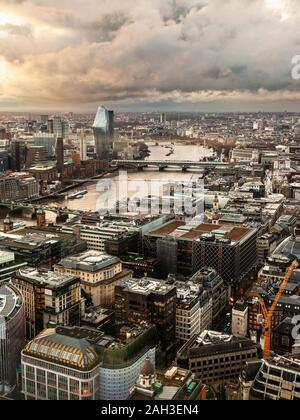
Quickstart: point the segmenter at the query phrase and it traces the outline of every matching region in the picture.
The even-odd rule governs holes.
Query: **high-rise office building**
[[[38,133],[34,135],[35,146],[42,146],[46,149],[49,156],[52,157],[55,155],[56,149],[57,136],[55,134],[47,133]]]
[[[161,358],[162,363],[170,363],[174,354],[174,350],[176,338],[176,310],[177,294],[175,286],[164,281],[150,278],[145,278],[141,279],[130,279],[115,287],[115,299],[116,321],[118,325],[125,325],[147,323],[156,325],[162,351]]]
[[[0,140],[5,140],[7,137],[7,135],[5,127],[2,127],[1,125],[0,130]]]
[[[40,116],[40,120],[41,124],[47,124],[49,119],[49,116],[45,114],[41,115]]]
[[[26,158],[26,168],[31,168],[31,167],[43,162],[48,162],[50,157],[48,155],[46,147],[42,146],[29,146],[27,147]]]
[[[165,113],[161,113],[160,116],[160,123],[162,124],[166,124],[167,121],[167,117]]]
[[[58,172],[61,179],[63,178],[64,174],[64,141],[63,137],[58,137],[57,139],[56,146],[56,150],[57,166]]]
[[[69,124],[66,120],[59,116],[55,116],[49,120],[48,123],[48,129],[49,133],[55,134],[58,137],[67,138],[69,133]]]
[[[12,141],[11,146],[11,168],[13,171],[20,172],[25,169],[26,157],[27,151],[25,142],[17,139]]]
[[[22,297],[19,291],[10,285],[4,285],[0,287],[0,393],[3,389],[3,385],[16,385],[16,370],[20,362],[20,354],[25,342],[24,305]]]
[[[80,135],[80,160],[82,161],[86,161],[87,159],[87,145],[85,133],[83,129],[82,128]]]
[[[56,273],[45,270],[40,270],[29,267],[19,270],[13,275],[12,282],[17,289],[21,292],[24,297],[26,328],[26,337],[30,340],[50,324],[56,325],[63,325],[68,326],[79,325],[82,313],[84,309],[84,300],[81,296],[80,280],[75,276]]]
[[[97,112],[93,126],[94,135],[95,141],[96,152],[98,159],[107,159],[113,146],[114,126],[114,112],[109,110],[102,106],[100,106],[97,111]]]

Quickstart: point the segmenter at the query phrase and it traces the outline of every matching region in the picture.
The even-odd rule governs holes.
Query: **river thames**
[[[107,177],[103,180],[91,182],[79,188],[78,190],[86,189],[87,193],[80,199],[68,199],[46,203],[49,205],[76,210],[91,211],[108,210],[113,207],[117,199],[131,198],[135,197],[140,198],[149,195],[162,195],[162,185],[174,181],[180,182],[197,181],[201,176],[201,170],[191,170],[183,173],[180,169],[171,169],[160,172],[153,168],[149,168],[138,172],[124,172]],[[150,155],[146,160],[150,159],[157,160],[167,160],[171,161],[180,160],[198,161],[206,157],[211,157],[213,153],[212,149],[202,147],[195,145],[187,145],[168,143],[157,144],[152,142],[148,144]],[[13,221],[24,221],[27,225],[31,225],[35,224],[30,214],[23,214],[23,216],[15,216]],[[47,211],[47,222],[55,222],[57,216],[53,213]],[[1,211],[1,224],[5,215],[5,210]],[[171,149],[173,153],[170,156]]]

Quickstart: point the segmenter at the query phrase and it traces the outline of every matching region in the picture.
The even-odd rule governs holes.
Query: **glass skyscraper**
[[[109,110],[102,106],[100,106],[97,111],[97,112],[93,126],[95,142],[96,152],[98,159],[106,159],[108,158],[113,146],[114,128],[114,112]]]
[[[38,133],[34,135],[35,145],[38,146],[42,146],[46,148],[47,152],[49,154],[49,158],[55,156],[56,149],[57,137],[55,134],[47,133]]]

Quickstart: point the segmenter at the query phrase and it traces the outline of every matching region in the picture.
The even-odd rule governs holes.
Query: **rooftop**
[[[106,268],[114,265],[120,263],[120,259],[101,252],[91,250],[78,255],[68,257],[60,261],[59,266],[63,266],[64,268],[68,268],[76,270],[79,270],[87,272],[95,272],[100,271]]]
[[[207,355],[229,353],[238,351],[242,351],[244,349],[254,348],[258,349],[259,347],[250,340],[250,339],[213,331],[204,331],[199,335],[195,335],[186,343],[181,348],[178,353],[178,358],[195,357],[203,356]]]
[[[101,362],[95,350],[92,345],[88,340],[84,330],[82,330],[82,334],[76,334],[76,329],[59,328],[55,329],[49,329],[45,330],[32,341],[23,349],[23,354],[43,359],[48,361],[84,371],[89,371],[96,367]]]
[[[21,296],[17,291],[17,290],[10,286],[6,285],[0,287],[0,317],[4,317],[5,319],[9,319],[13,317],[15,313],[19,310],[22,304],[22,301]]]
[[[26,267],[19,270],[16,274],[16,276],[39,285],[44,285],[49,287],[53,289],[61,288],[78,279],[73,276],[58,273],[50,271],[35,269],[37,268]]]
[[[152,293],[164,295],[168,293],[176,287],[165,282],[166,281],[151,278],[147,278],[137,279],[131,278],[124,281],[121,286],[128,290],[132,292],[146,295],[150,295]]]
[[[240,241],[250,233],[251,229],[244,227],[237,227],[237,226],[228,224],[220,225],[207,224],[203,223],[196,226],[192,225],[187,225],[183,222],[179,221],[173,221],[166,224],[159,229],[150,232],[150,236],[161,237],[172,236],[175,238],[190,240],[194,240],[198,239],[204,235],[210,234],[216,237],[222,237],[231,241],[236,242]]]
[[[201,285],[190,282],[185,282],[177,281],[173,284],[176,286],[177,292],[177,297],[178,303],[185,305],[191,304],[191,303],[197,299],[198,300],[201,293],[205,293]]]
[[[273,366],[286,370],[295,372],[300,373],[300,354],[295,354],[295,355],[277,356],[274,357],[264,362],[266,363],[272,366]]]
[[[219,274],[214,269],[210,268],[204,267],[194,274],[190,279],[190,281],[197,283],[203,284],[205,288],[212,288],[221,283],[223,283],[223,281]]]

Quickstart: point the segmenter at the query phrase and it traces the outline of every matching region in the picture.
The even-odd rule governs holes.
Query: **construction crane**
[[[295,260],[290,266],[287,271],[283,281],[271,307],[268,312],[264,300],[260,294],[255,292],[251,292],[250,296],[258,298],[262,311],[265,321],[264,347],[264,358],[267,359],[270,357],[271,349],[271,338],[272,320],[274,312],[281,297],[286,287],[292,276],[294,270],[298,267],[298,264]]]

